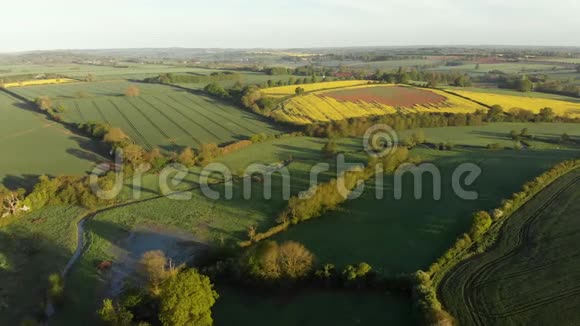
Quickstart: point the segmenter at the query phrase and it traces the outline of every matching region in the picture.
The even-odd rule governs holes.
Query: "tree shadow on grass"
[[[44,305],[48,283],[48,276],[53,273],[60,273],[70,254],[70,250],[50,240],[40,233],[31,231],[27,228],[22,226],[9,226],[0,232],[0,325],[17,325],[25,318],[31,318],[41,321],[44,317]],[[44,223],[43,216],[38,217],[28,223]]]
[[[7,175],[1,180],[1,184],[5,186],[10,189],[14,190],[19,188],[23,188],[30,192],[38,181],[40,175],[32,174],[24,174],[22,175]]]

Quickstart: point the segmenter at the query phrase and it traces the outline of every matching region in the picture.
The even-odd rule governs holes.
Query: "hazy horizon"
[[[25,1],[10,3],[2,18],[4,26],[16,26],[1,31],[0,52],[67,49],[165,48],[172,47],[195,48],[294,48],[429,45],[433,46],[456,45],[566,46],[580,46],[580,40],[572,35],[580,29],[580,22],[576,17],[579,7],[578,1],[568,0],[559,1],[557,6],[546,0],[504,2],[496,0],[486,2],[447,0],[432,2],[420,0],[298,0],[291,3],[281,3],[259,0],[249,3],[235,0],[198,4],[182,0],[167,1],[160,3],[133,0],[121,1],[104,0],[92,6],[69,0]]]

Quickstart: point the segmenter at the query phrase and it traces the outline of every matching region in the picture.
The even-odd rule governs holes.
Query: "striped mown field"
[[[32,100],[38,96],[50,96],[56,104],[66,107],[63,116],[65,121],[79,123],[92,121],[105,122],[122,129],[138,143],[148,149],[159,147],[164,150],[177,150],[185,146],[198,147],[202,144],[209,143],[223,144],[247,138],[252,135],[260,133],[273,134],[279,132],[274,126],[259,116],[214,99],[169,86],[153,84],[134,84],[116,81],[115,82],[80,83],[73,85],[62,85],[58,87],[43,86],[15,89],[19,94]],[[140,89],[140,95],[135,97],[124,96],[124,92],[132,84]]]

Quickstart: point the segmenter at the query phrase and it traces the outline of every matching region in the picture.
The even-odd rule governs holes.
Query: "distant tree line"
[[[214,72],[209,75],[183,74],[177,74],[169,73],[161,74],[155,77],[145,78],[143,81],[147,83],[175,84],[184,83],[200,83],[224,81],[239,81],[242,79],[242,75],[234,72],[225,71],[223,72]]]
[[[551,108],[547,108],[541,109],[539,113],[535,114],[532,111],[518,108],[513,108],[506,112],[500,105],[494,105],[487,112],[480,110],[473,113],[425,113],[403,114],[393,114],[381,116],[353,118],[322,123],[312,124],[305,127],[305,134],[310,136],[319,137],[345,137],[362,136],[366,131],[370,127],[377,124],[385,124],[390,126],[397,130],[403,130],[421,128],[443,127],[454,126],[476,126],[492,122],[579,122],[580,120],[576,118],[575,119],[557,116]]]
[[[557,79],[552,79],[548,74],[531,74],[527,75],[515,74],[508,74],[498,70],[493,70],[480,77],[475,78],[480,82],[496,83],[501,88],[513,89],[522,92],[528,92],[532,91],[555,94],[574,97],[580,97],[580,86],[571,80]]]

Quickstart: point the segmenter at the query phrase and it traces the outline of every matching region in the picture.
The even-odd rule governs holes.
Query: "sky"
[[[580,1],[576,0],[375,0],[193,0],[103,0],[96,1],[78,0],[5,0],[0,11],[0,52],[36,50],[165,47],[210,48],[295,48],[349,46],[454,45],[525,45],[580,46]]]

